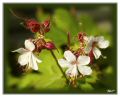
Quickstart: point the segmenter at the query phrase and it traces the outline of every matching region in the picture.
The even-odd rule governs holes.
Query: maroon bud
[[[37,20],[30,19],[25,22],[26,28],[31,30],[33,32],[38,32],[40,30],[40,26],[39,22],[35,21]]]
[[[45,47],[47,49],[51,50],[56,48],[53,42],[46,42]]]

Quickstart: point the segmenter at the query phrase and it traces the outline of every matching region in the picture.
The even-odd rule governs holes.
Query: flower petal
[[[88,66],[78,66],[78,69],[81,74],[86,75],[90,75],[92,73],[92,69]]]
[[[89,37],[88,38],[88,45],[91,46],[92,46],[93,42],[95,41],[95,37],[91,36]]]
[[[27,50],[23,48],[20,48],[11,52],[17,52],[21,54],[27,52]]]
[[[29,40],[25,40],[25,48],[26,48],[31,51],[33,51],[35,49],[35,45],[33,44],[34,43]]]
[[[39,59],[32,53],[32,55],[33,55],[35,60],[39,63],[43,62]]]
[[[33,61],[32,60],[32,52],[30,52],[29,55],[29,60],[28,65],[29,63],[29,68],[32,68]]]
[[[31,57],[32,65],[32,69],[37,70],[38,70],[38,66],[37,61],[33,54],[32,55],[32,59]]]
[[[86,65],[90,63],[90,57],[88,56],[79,56],[77,60],[79,63],[78,65]]]
[[[58,62],[61,67],[69,67],[70,65],[70,63],[64,59],[59,59]]]
[[[28,64],[29,60],[30,53],[28,52],[26,53],[25,53],[19,56],[18,61],[18,62],[20,65],[24,65]]]
[[[85,53],[87,54],[91,51],[92,47],[92,45],[94,41],[95,38],[93,36],[89,36],[91,37],[88,37],[88,41],[85,48]]]
[[[73,77],[77,77],[78,73],[77,67],[78,66],[75,65],[71,66],[71,67],[67,69],[66,74],[68,76]]]
[[[109,41],[105,40],[101,41],[98,42],[98,47],[103,49],[108,47],[109,45]]]
[[[76,57],[75,56],[71,51],[68,50],[64,52],[64,56],[68,62],[71,62],[76,61]]]
[[[95,57],[95,59],[97,59],[101,56],[101,52],[98,48],[94,47],[93,49],[93,53]]]
[[[94,40],[97,42],[105,40],[104,39],[104,37],[102,36],[98,36],[97,38],[96,36]]]

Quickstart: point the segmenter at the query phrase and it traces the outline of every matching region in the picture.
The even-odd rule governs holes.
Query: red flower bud
[[[46,42],[45,47],[47,49],[51,50],[56,48],[54,44],[55,43],[50,42]]]
[[[25,24],[27,28],[28,29],[29,29],[33,32],[38,32],[40,29],[40,25],[36,20],[30,19],[26,21]]]
[[[44,21],[42,25],[44,29],[45,32],[49,32],[50,30],[50,20],[45,20],[47,21]]]

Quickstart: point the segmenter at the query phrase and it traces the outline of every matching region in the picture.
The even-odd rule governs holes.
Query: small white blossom
[[[92,69],[88,66],[85,65],[88,65],[90,62],[90,57],[88,56],[79,56],[77,59],[76,57],[72,52],[68,50],[69,51],[65,51],[64,54],[65,59],[59,59],[58,62],[59,63],[61,67],[67,67],[68,68],[66,72],[66,75],[72,77],[78,77],[76,76],[80,73],[79,72],[83,75],[90,75],[92,73]]]
[[[108,47],[109,45],[109,41],[104,39],[104,37],[102,36],[96,37],[90,36],[89,38],[88,36],[88,41],[87,45],[85,49],[85,51],[87,54],[92,50],[96,60],[97,59],[101,56],[101,50],[100,52],[99,47],[100,49],[104,49]]]
[[[31,68],[35,70],[38,70],[38,66],[37,63],[41,63],[42,61],[37,58],[33,53],[34,48],[35,50],[35,45],[29,40],[25,40],[25,50],[24,48],[20,48],[16,50],[12,51],[13,52],[17,52],[21,54],[18,59],[18,63],[22,66],[26,65],[30,66],[28,67]]]

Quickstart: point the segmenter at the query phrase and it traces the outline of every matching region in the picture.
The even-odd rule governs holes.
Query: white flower
[[[109,41],[104,39],[104,37],[103,36],[95,37],[92,36],[88,37],[88,43],[85,49],[85,52],[88,53],[92,50],[96,60],[97,59],[101,56],[101,50],[100,52],[99,48],[104,49],[108,47],[109,45]]]
[[[77,77],[78,73],[79,75],[78,71],[83,75],[90,75],[92,73],[92,69],[88,66],[85,65],[89,64],[90,60],[90,57],[88,56],[79,56],[76,60],[76,57],[72,52],[68,50],[69,51],[65,51],[64,54],[65,59],[59,59],[58,62],[59,63],[61,67],[67,67],[68,68],[66,72],[66,75],[72,77]]]
[[[24,43],[25,46],[25,50],[24,48],[20,48],[16,50],[12,51],[13,52],[17,52],[21,54],[18,59],[18,63],[22,66],[26,65],[30,66],[28,67],[31,68],[35,70],[38,70],[38,66],[37,63],[41,63],[42,61],[37,58],[33,53],[34,48],[35,50],[35,45],[29,40],[25,40],[25,45]]]

